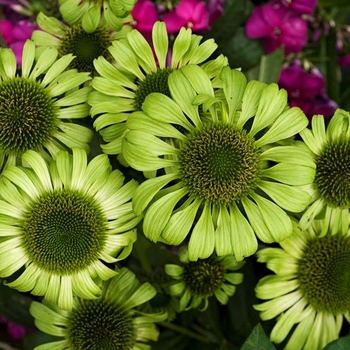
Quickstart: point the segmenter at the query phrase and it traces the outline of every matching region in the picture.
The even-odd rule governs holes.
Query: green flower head
[[[60,7],[60,11],[64,20],[71,25],[81,23],[83,28],[87,32],[91,32],[95,31],[100,23],[102,23],[111,30],[119,31],[122,27],[126,17],[129,15],[135,4],[136,0],[59,0]]]
[[[35,60],[36,51],[34,42],[28,40],[25,44],[22,56],[22,62],[21,73],[17,73],[17,63],[14,53],[9,49],[0,49],[0,170],[10,164],[18,164],[20,156],[27,150],[35,150],[47,159],[54,157],[60,150],[75,147],[80,147],[89,150],[88,142],[92,140],[93,132],[86,127],[71,122],[71,120],[84,118],[89,115],[89,106],[86,102],[91,87],[78,88],[90,79],[87,73],[79,73],[74,69],[66,70],[73,59],[73,55],[66,55],[57,60],[58,52],[53,48],[48,48]]]
[[[154,93],[148,96],[143,105],[143,111],[133,113],[128,119],[127,125],[128,131],[123,141],[122,148],[124,158],[135,170],[151,172],[158,171],[159,175],[143,182],[137,190],[133,199],[135,213],[145,213],[143,227],[145,235],[153,241],[161,241],[168,244],[179,245],[189,235],[189,260],[205,259],[215,251],[218,256],[234,255],[237,262],[257,251],[257,238],[268,243],[281,241],[292,233],[291,220],[285,211],[300,212],[309,204],[310,196],[300,186],[312,183],[315,172],[315,164],[311,155],[301,142],[278,142],[290,138],[307,126],[308,120],[299,108],[288,108],[286,90],[280,90],[276,84],[267,85],[256,81],[246,82],[245,76],[239,71],[224,67],[220,76],[223,84],[222,94],[216,96],[211,82],[204,70],[196,65],[187,65],[169,75],[170,98],[162,94]]]
[[[26,152],[23,156],[25,167],[15,166],[8,167],[3,173],[0,189],[2,197],[0,201],[0,278],[8,277],[16,272],[20,272],[19,278],[6,284],[22,292],[30,292],[35,295],[44,296],[50,301],[65,309],[72,309],[73,294],[89,299],[98,297],[101,291],[95,279],[106,280],[114,276],[116,272],[105,265],[105,263],[114,263],[128,256],[136,239],[135,227],[140,219],[133,214],[130,200],[138,184],[132,180],[123,186],[124,176],[117,170],[112,171],[107,155],[99,155],[87,163],[86,151],[73,147],[73,156],[64,151],[59,152],[55,160],[49,166],[39,154],[33,151]]]
[[[70,67],[76,69],[80,72],[89,72],[94,76],[96,72],[93,61],[100,56],[104,57],[108,60],[112,59],[108,49],[111,45],[113,41],[125,37],[127,32],[131,30],[130,26],[125,25],[118,31],[112,32],[102,24],[98,25],[93,31],[86,31],[80,23],[72,25],[66,24],[56,18],[47,16],[40,12],[36,20],[41,30],[35,30],[32,35],[32,39],[37,46],[37,53],[40,54],[48,47],[52,47],[56,48],[60,56],[68,54],[74,55],[75,59],[70,63]]]
[[[312,128],[303,130],[300,134],[305,143],[312,153],[316,166],[316,173],[314,182],[304,187],[312,198],[312,203],[300,220],[300,227],[305,230],[316,216],[318,218],[321,216],[327,218],[335,215],[337,218],[334,222],[343,223],[342,217],[348,217],[350,206],[350,184],[349,180],[350,166],[350,113],[338,108],[330,121],[327,128],[325,126],[324,116],[320,115],[313,116],[311,124]],[[345,232],[348,228],[343,226],[342,231]]]
[[[102,295],[99,299],[89,300],[74,297],[73,309],[68,311],[60,309],[55,305],[45,300],[43,303],[33,302],[30,308],[30,312],[34,316],[36,326],[45,333],[59,337],[57,341],[37,346],[34,350],[62,350],[66,349],[83,350],[89,349],[100,350],[148,350],[152,348],[147,344],[150,340],[156,341],[159,333],[154,322],[164,321],[165,315],[161,313],[155,314],[145,313],[142,308],[143,304],[153,298],[156,292],[154,288],[148,283],[140,284],[133,273],[126,268],[122,268],[116,276],[102,284]]]
[[[257,253],[259,262],[266,263],[268,268],[273,271],[274,275],[265,276],[259,282],[256,288],[257,297],[266,301],[253,307],[259,311],[262,320],[268,320],[278,317],[270,335],[272,342],[279,343],[287,339],[285,350],[321,350],[329,343],[339,337],[344,317],[350,323],[350,296],[349,292],[350,284],[350,233],[349,228],[350,216],[342,217],[343,225],[349,229],[344,233],[339,231],[333,220],[314,220],[306,231],[299,230],[297,221],[293,221],[293,235],[280,243],[281,248],[265,248]]]
[[[181,266],[173,264],[169,264],[165,265],[165,270],[168,275],[172,277],[174,281],[169,288],[169,293],[179,299],[179,312],[188,310],[194,308],[198,308],[204,311],[208,306],[208,299],[213,296],[222,304],[227,304],[228,300],[235,292],[236,288],[243,280],[243,273],[232,272],[242,267],[243,263],[241,262],[238,263],[233,256],[218,257],[213,255],[206,259],[200,259],[194,262],[189,260],[187,247],[181,247],[179,253],[179,258],[182,264]]]
[[[117,65],[110,64],[103,56],[95,60],[95,67],[99,75],[93,79],[92,84],[94,91],[89,96],[88,101],[92,107],[90,112],[93,117],[98,116],[94,122],[94,127],[101,135],[106,144],[101,146],[104,152],[108,154],[120,154],[122,140],[126,132],[126,122],[131,112],[140,110],[145,99],[151,92],[157,92],[170,96],[168,81],[169,73],[187,64],[201,64],[215,85],[217,81],[216,77],[223,66],[227,64],[227,59],[220,55],[216,60],[204,63],[217,48],[217,44],[211,39],[201,43],[201,36],[194,35],[190,29],[182,28],[170,49],[169,39],[164,22],[155,22],[152,33],[153,48],[140,33],[135,29],[128,33],[126,40],[114,41],[109,50]]]

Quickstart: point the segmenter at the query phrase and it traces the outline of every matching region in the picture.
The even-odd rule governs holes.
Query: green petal
[[[281,207],[286,210],[293,212],[298,213],[304,210],[311,201],[310,195],[306,192],[298,188],[283,184],[274,182],[260,181],[259,188],[263,190],[269,197]]]
[[[232,237],[234,233],[231,226],[231,222],[229,214],[225,206],[220,206],[219,210],[217,222],[217,227],[215,233],[215,250],[217,255],[220,256],[230,255],[234,253],[233,243],[232,241]]]
[[[150,93],[146,98],[142,106],[143,111],[150,117],[155,120],[161,122],[166,123],[177,124],[183,127],[187,130],[192,130],[192,126],[191,124],[184,115],[181,109],[178,104],[168,97],[163,94],[159,93]]]
[[[97,6],[92,6],[94,7],[90,7],[87,11],[85,11],[81,21],[82,27],[87,33],[91,33],[95,31],[98,27],[100,22],[101,16],[101,9]]]
[[[182,278],[181,277],[184,271],[183,267],[178,265],[172,264],[166,264],[164,267],[166,273],[176,279]]]
[[[141,59],[142,64],[141,65],[145,72],[149,74],[157,71],[157,68],[153,53],[150,46],[147,41],[144,37],[140,32],[136,30],[132,30],[127,36],[130,45],[135,52],[137,56]]]
[[[318,214],[319,214],[324,207],[325,205],[324,201],[321,199],[317,199],[316,201],[309,206],[303,214],[300,220],[299,225],[300,229],[304,231],[308,228],[316,216]]]
[[[177,174],[167,174],[162,176],[147,180],[140,185],[137,189],[133,197],[133,208],[137,216],[141,214],[161,188],[162,188],[166,185],[171,181],[177,178]]]
[[[245,89],[247,81],[243,73],[237,70],[232,69],[228,67],[224,67],[221,72],[220,78],[223,82],[223,89],[228,106],[228,120],[233,122],[236,110],[240,107]]]
[[[312,183],[315,177],[316,169],[310,167],[297,164],[286,164],[280,163],[270,168],[262,170],[261,175],[263,177],[267,177],[274,180],[290,185],[298,186]]]
[[[272,160],[270,161],[286,164],[286,163],[294,165],[306,166],[308,167],[317,168],[312,154],[308,148],[303,146],[300,143],[300,147],[292,146],[281,146],[273,147],[269,148],[260,155],[260,160]]]
[[[43,80],[42,79],[42,84],[45,86],[50,83],[60,74],[65,70],[67,69],[67,68],[74,58],[73,54],[68,54],[62,57],[53,64],[46,73]]]
[[[145,74],[140,70],[139,63],[135,54],[132,50],[127,44],[120,41],[114,41],[112,46],[109,49],[112,55],[114,56],[121,67],[133,74],[141,81],[145,79]]]
[[[158,21],[153,25],[152,34],[152,40],[154,48],[155,53],[158,60],[158,64],[160,69],[162,69],[166,68],[166,63],[168,52],[168,45],[169,45],[165,22]]]
[[[163,230],[169,221],[170,218],[176,204],[186,195],[188,191],[183,188],[179,188],[181,189],[169,193],[165,195],[152,204],[147,210],[146,214],[145,214],[143,226],[146,237],[155,242],[159,241],[160,236]]]
[[[91,79],[89,75],[91,73],[79,72],[75,72],[74,74],[72,70],[69,75],[68,77],[62,78],[59,77],[55,82],[55,84],[50,84],[47,88],[54,97],[58,96],[67,92],[70,90],[75,88]]]
[[[87,271],[83,271],[81,272],[76,274],[72,276],[72,287],[73,293],[74,293],[83,298],[90,299],[94,299],[101,295],[101,290],[94,282],[89,275]]]
[[[259,139],[255,143],[256,147],[261,147],[267,144],[271,143],[291,137],[295,135],[307,127],[309,121],[300,108],[296,107],[292,107],[281,114],[267,132]]]
[[[273,203],[269,200],[258,195],[254,195],[252,196],[261,212],[262,217],[270,233],[276,242],[281,241],[288,237],[292,234],[292,224],[290,219],[286,212],[281,209],[280,207]]]
[[[173,245],[178,245],[182,243],[188,234],[193,225],[199,207],[201,203],[201,200],[194,200],[193,202],[184,208],[174,213],[170,218],[161,235],[162,239],[167,242]]]
[[[256,115],[262,93],[266,86],[264,83],[254,80],[247,83],[242,100],[242,111],[240,114],[236,124],[239,129],[243,128],[244,124],[251,118]]]
[[[257,111],[254,119],[253,124],[248,135],[255,136],[259,131],[275,122],[275,121],[287,107],[287,92],[283,89],[279,89],[277,84],[273,83],[268,85],[260,92],[261,86],[259,87],[259,91],[256,91],[261,95]]]
[[[40,75],[45,73],[53,64],[56,60],[58,55],[58,51],[54,48],[50,47],[47,47],[39,57],[36,63],[29,76],[31,78],[36,80]]]
[[[10,49],[5,48],[1,48],[0,52],[1,66],[1,75],[7,78],[14,78],[16,74],[17,66],[16,58],[12,50]]]
[[[48,307],[38,302],[34,301],[33,301],[30,306],[30,310],[29,310],[31,314],[34,318],[43,322],[49,323],[53,325],[66,326],[67,324],[67,318],[52,310]]]
[[[56,18],[47,16],[42,12],[39,12],[39,13],[36,18],[36,23],[37,21],[38,26],[46,32],[57,37],[61,37],[61,38],[65,35],[68,28],[65,24]]]
[[[46,46],[51,46],[57,49],[58,49],[61,43],[61,39],[41,30],[34,30],[32,34],[32,38],[30,38],[34,41],[38,48],[36,50],[39,55],[45,50]]]
[[[204,41],[201,45],[193,45],[193,35],[192,38],[192,44],[190,48],[186,53],[183,58],[183,63],[189,62],[187,63],[190,64],[199,64],[207,60],[214,52],[217,48],[219,46],[215,43],[214,39],[208,39]]]
[[[215,244],[215,232],[213,221],[211,214],[210,205],[205,202],[203,210],[199,219],[192,231],[188,245],[188,253],[190,261],[195,261],[199,258],[200,259],[206,259],[213,253]]]
[[[182,59],[186,52],[189,48],[191,43],[191,39],[192,31],[183,27],[182,27],[174,42],[172,55],[171,62],[171,68],[172,68],[176,69],[180,67]]]
[[[150,283],[146,282],[141,285],[133,294],[129,296],[128,300],[127,300],[123,303],[123,307],[126,309],[131,309],[152,299],[156,294],[157,293],[155,289]]]
[[[326,134],[328,139],[334,142],[336,142],[340,140],[348,140],[350,136],[349,124],[350,120],[350,114],[346,111],[341,109],[337,109],[332,118],[331,118],[327,128]]]
[[[232,239],[232,243],[235,259],[236,257],[237,262],[242,261],[244,257],[250,256],[256,252],[258,248],[257,240],[253,230],[251,226],[247,220],[240,211],[236,205],[230,206],[230,220],[231,228],[233,235]]]
[[[24,45],[23,47],[22,60],[22,76],[24,77],[28,77],[33,66],[34,61],[35,57],[35,45],[33,41],[29,40],[27,40]]]
[[[57,171],[59,175],[59,177],[65,187],[70,188],[71,180],[72,169],[73,165],[72,162],[72,158],[67,154],[69,153],[65,151],[61,151],[57,154],[56,161]]]

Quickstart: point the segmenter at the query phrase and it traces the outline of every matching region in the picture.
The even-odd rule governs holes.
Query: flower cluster
[[[230,56],[220,52],[220,44],[210,36],[211,27],[220,28],[220,19],[235,11],[222,1],[185,0],[170,2],[142,0],[57,0],[43,4],[38,0],[0,1],[4,17],[0,26],[6,47],[0,50],[0,293],[16,293],[16,306],[37,329],[35,334],[23,336],[35,350],[93,349],[148,350],[158,341],[156,347],[169,350],[236,348],[248,337],[247,344],[252,343],[250,313],[254,311],[254,323],[260,317],[271,341],[279,347],[294,350],[320,350],[346,333],[350,319],[350,230],[350,113],[329,97],[329,84],[336,86],[307,55],[310,40],[307,34],[316,29],[318,17],[326,18],[322,8],[313,0],[274,0],[262,5],[243,7],[242,12],[250,11],[244,26],[248,37],[262,40],[266,54],[252,70],[236,67]],[[0,300],[0,312],[12,326],[20,320]],[[259,333],[263,348],[273,345]],[[261,79],[251,79],[257,68]],[[265,71],[274,72],[273,80]]]

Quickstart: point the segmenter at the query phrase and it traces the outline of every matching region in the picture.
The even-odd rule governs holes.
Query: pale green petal
[[[39,12],[39,13],[36,18],[36,21],[39,27],[41,27],[44,31],[57,37],[62,37],[65,35],[68,28],[63,22],[54,17],[50,16],[46,16],[43,12]]]
[[[139,66],[139,62],[138,62],[134,52],[132,50],[127,44],[121,41],[114,41],[112,46],[108,49],[115,58],[121,67],[133,74],[142,81],[145,79],[145,74],[141,70]]]
[[[279,89],[278,85],[274,83],[268,85],[261,91],[260,92],[261,86],[259,86],[259,91],[257,90],[258,95],[261,92],[261,96],[259,102],[258,108],[254,119],[253,124],[249,132],[249,135],[253,136],[257,134],[259,131],[275,122],[276,120],[287,107],[287,92],[283,89]],[[252,95],[254,91],[255,92],[256,86],[254,86],[254,90],[252,88]],[[283,127],[280,129],[285,130],[285,128]]]
[[[0,268],[0,273],[1,277],[8,277],[18,271],[28,262],[28,258],[21,247],[11,247],[6,251],[1,253]],[[0,245],[1,247],[2,249],[2,245]]]
[[[22,77],[28,77],[33,66],[35,57],[35,45],[33,41],[29,40],[27,40],[24,45],[23,47],[22,60]]]
[[[39,273],[40,269],[32,264],[30,264],[18,278],[12,282],[8,283],[5,284],[9,286],[10,287],[16,289],[21,292],[27,292],[32,290],[37,282],[37,280],[36,279]]]
[[[181,63],[183,57],[190,46],[191,42],[191,39],[192,31],[183,27],[182,27],[174,42],[172,55],[171,62],[171,68],[172,68],[176,69],[180,67],[180,61]]]
[[[71,186],[71,177],[73,164],[72,163],[72,158],[68,156],[68,153],[63,151],[58,153],[56,158],[57,170],[60,179],[65,187],[70,188]]]
[[[299,281],[296,279],[288,280],[288,276],[268,275],[260,279],[258,284],[255,290],[258,298],[266,300],[275,298],[289,293],[295,290],[299,287]]]
[[[283,314],[281,315],[271,333],[270,338],[273,342],[279,343],[283,341],[287,337],[293,326],[301,321],[305,316],[303,311],[308,302],[303,298],[302,298],[288,310]]]
[[[171,181],[177,179],[177,174],[168,174],[156,178],[150,179],[142,183],[137,189],[133,197],[133,208],[137,216],[141,214],[161,188],[165,186]]]
[[[298,213],[302,211],[307,207],[311,200],[311,198],[308,193],[298,188],[283,184],[275,182],[261,181],[258,187],[262,190],[276,203],[281,207],[286,210],[292,212]]]
[[[72,287],[73,293],[74,293],[83,298],[90,299],[94,299],[101,295],[101,290],[93,281],[86,270],[81,272],[77,273],[72,276]]]
[[[71,276],[61,276],[60,279],[60,290],[57,302],[57,305],[61,308],[65,310],[71,310],[73,306],[73,301],[72,284],[72,280]]]
[[[50,93],[55,97],[65,93],[71,89],[75,88],[91,79],[89,76],[89,73],[81,72],[77,72],[74,74],[70,74],[64,78],[60,79],[60,78],[55,81],[55,84],[50,84],[47,88]]]
[[[58,55],[58,51],[55,48],[51,47],[47,47],[43,52],[38,59],[36,63],[29,76],[31,78],[36,79],[42,74],[46,72],[53,64],[56,60]]]
[[[184,208],[174,213],[170,218],[161,235],[162,239],[163,240],[173,245],[178,245],[182,243],[190,231],[194,223],[198,209],[202,201],[197,199],[190,204],[189,204]]]
[[[221,72],[220,78],[223,82],[223,89],[228,106],[228,121],[233,122],[235,113],[237,109],[241,106],[243,95],[246,87],[247,81],[243,73],[237,70],[232,69],[228,67],[224,67]]]
[[[100,77],[95,77],[93,80],[92,86],[99,92],[104,94],[110,96],[125,98],[134,99],[135,95],[135,94],[134,90],[136,90],[136,88],[131,91],[129,87],[125,87],[117,81],[117,83],[115,79]],[[100,104],[104,101],[99,101],[96,103]],[[90,100],[90,104],[92,102],[91,98]],[[106,110],[107,113],[110,110]],[[115,110],[115,105],[114,108]]]
[[[277,243],[278,242],[283,240],[292,234],[292,225],[291,220],[285,211],[283,211],[280,207],[273,203],[269,200],[262,197],[258,195],[254,195],[253,197],[257,205],[261,212],[262,217],[271,235]]]
[[[3,75],[7,78],[14,78],[16,74],[17,66],[16,58],[12,50],[7,48],[2,48],[0,49],[1,69],[1,75]]]
[[[228,212],[226,206],[220,206],[219,211],[217,222],[217,227],[215,233],[215,250],[217,255],[220,256],[230,255],[234,253],[233,241],[233,237],[232,237],[234,233],[231,224],[231,220]]]
[[[186,53],[183,58],[182,64],[186,64],[188,61],[188,64],[200,64],[210,58],[210,57],[214,52],[217,48],[218,46],[214,40],[215,39],[207,39],[202,43],[198,46],[197,43],[193,44],[194,39],[193,41],[194,34],[192,37],[192,44],[190,48]]]
[[[324,201],[322,199],[318,199],[308,207],[301,217],[299,224],[300,229],[302,230],[306,230],[310,225],[316,216],[318,214],[319,214],[324,207],[325,205]]]
[[[215,244],[215,232],[213,221],[211,214],[211,209],[209,204],[205,202],[203,210],[199,219],[192,231],[188,245],[188,255],[190,261],[196,261],[198,258],[203,259],[207,258],[213,253]]]
[[[181,109],[178,104],[171,99],[165,95],[160,93],[150,93],[146,98],[143,104],[142,108],[145,113],[151,118],[157,121],[165,123],[177,124],[183,127],[187,130],[192,130],[193,126],[191,124],[184,115]]]
[[[51,178],[47,165],[43,158],[37,153],[31,150],[30,150],[25,153],[24,153],[22,157],[23,161],[26,161],[34,171],[41,182],[43,187],[46,191],[50,191],[52,189],[52,185]]]
[[[97,6],[93,6],[84,12],[81,23],[82,27],[87,33],[91,33],[95,31],[98,27],[100,23],[101,17],[101,9]]]
[[[32,34],[32,39],[35,43],[37,46],[41,48],[41,52],[45,50],[46,46],[51,46],[57,49],[58,49],[61,43],[61,39],[41,30],[34,30]]]
[[[260,160],[270,160],[276,162],[280,162],[285,164],[289,164],[305,166],[316,168],[313,156],[309,150],[305,147],[285,146],[278,146],[269,148],[260,155]]]
[[[244,260],[242,259],[253,254],[257,251],[258,247],[257,239],[251,226],[247,220],[235,204],[230,207],[230,221],[232,233],[232,243],[235,259],[236,257],[237,262]]]
[[[80,190],[82,189],[85,183],[86,170],[87,164],[87,156],[86,152],[82,149],[78,148],[73,148],[72,174],[71,175],[71,187],[75,189]]]
[[[143,226],[146,237],[155,242],[158,242],[163,230],[167,224],[176,205],[187,193],[187,189],[181,188],[180,189],[169,193],[165,195],[152,204],[147,210],[145,215],[144,220]]]
[[[130,45],[134,51],[138,58],[140,58],[142,63],[141,65],[145,72],[149,74],[157,71],[157,68],[153,53],[149,44],[142,34],[136,30],[132,30],[127,36]]]
[[[350,135],[349,126],[350,118],[350,114],[346,111],[338,108],[335,112],[333,117],[331,118],[327,128],[326,134],[328,139],[333,142],[336,142],[340,140],[348,140]]]
[[[171,276],[175,279],[181,279],[184,271],[183,267],[178,265],[172,264],[166,264],[164,267],[166,273]]]
[[[52,82],[53,78],[54,79],[60,74],[67,68],[74,58],[72,54],[68,54],[62,57],[53,64],[52,65],[48,70],[45,75],[44,78],[41,83],[45,86]]]
[[[46,333],[52,335],[60,337],[64,336],[66,333],[65,329],[61,327],[59,327],[47,322],[48,321],[35,320],[35,324],[37,328]],[[50,350],[55,349],[59,350],[66,349],[60,344],[64,344],[67,345],[65,340],[61,342],[48,343],[34,348],[36,349],[34,350]]]
[[[295,135],[307,127],[308,123],[309,123],[307,118],[299,107],[292,107],[281,114],[267,132],[259,139],[255,143],[255,147],[261,147],[267,144],[271,143],[291,137]]]
[[[168,52],[169,41],[168,38],[168,34],[167,34],[165,22],[157,21],[154,25],[152,31],[152,40],[154,48],[155,53],[158,60],[158,64],[160,69],[162,69],[166,68],[166,63]]]
[[[156,291],[155,289],[150,283],[146,282],[147,283],[144,283],[131,295],[129,297],[123,304],[123,308],[127,309],[131,309],[150,300],[151,299],[156,295]]]
[[[31,304],[30,308],[30,312],[32,316],[39,320],[43,322],[50,323],[53,325],[64,326],[68,325],[67,324],[68,319],[62,315],[50,309],[50,308],[43,304],[35,301],[34,300]]]

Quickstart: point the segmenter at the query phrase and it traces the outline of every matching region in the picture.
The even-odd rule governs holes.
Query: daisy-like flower
[[[297,221],[293,222],[293,233],[289,238],[279,243],[281,248],[265,248],[257,253],[259,262],[266,263],[268,268],[276,274],[263,277],[255,288],[257,297],[266,301],[253,307],[259,311],[262,320],[268,320],[278,317],[275,325],[272,330],[270,337],[273,342],[278,343],[288,339],[285,349],[292,350],[322,350],[326,344],[338,338],[344,318],[350,323],[350,296],[349,292],[350,278],[349,270],[350,262],[350,236],[349,225],[350,219],[349,215],[342,218],[343,224],[347,229],[346,233],[339,232],[334,224],[334,217],[329,220],[314,220],[306,231],[299,230]]]
[[[170,286],[169,289],[170,294],[179,298],[179,312],[194,308],[198,308],[204,311],[208,306],[208,299],[213,296],[222,304],[227,304],[228,300],[236,292],[236,286],[240,284],[243,280],[243,273],[234,272],[243,266],[243,262],[237,262],[233,256],[217,257],[215,254],[206,259],[200,259],[196,261],[189,261],[188,248],[184,246],[179,249],[179,258],[182,264],[181,266],[173,264],[169,264],[165,265],[165,272],[175,280]]]
[[[110,53],[118,64],[117,68],[102,57],[95,60],[95,67],[100,76],[95,77],[92,82],[94,90],[89,96],[88,101],[92,107],[91,112],[92,116],[99,115],[94,122],[94,126],[107,144],[101,146],[104,152],[108,154],[121,154],[121,143],[126,131],[126,120],[131,112],[139,111],[147,95],[153,92],[158,92],[169,96],[168,77],[172,71],[188,64],[202,64],[218,47],[212,39],[206,41],[200,44],[201,36],[194,35],[190,29],[182,28],[175,40],[171,51],[169,47],[168,34],[164,22],[156,22],[153,28],[153,49],[140,32],[135,29],[128,33],[126,41],[115,41],[109,49]],[[227,65],[227,59],[220,55],[218,59],[205,64],[208,73],[214,79],[224,65]]]
[[[136,226],[140,219],[133,214],[130,200],[138,184],[133,180],[123,185],[124,177],[119,170],[112,170],[107,156],[102,154],[94,158],[87,164],[87,156],[85,151],[79,148],[73,148],[73,156],[66,151],[59,152],[55,160],[49,166],[40,155],[33,151],[27,151],[23,156],[23,161],[28,167],[11,166],[4,171],[0,189],[2,197],[0,204],[0,277],[9,277],[18,270],[20,277],[6,284],[22,292],[30,292],[35,295],[44,296],[50,301],[65,309],[71,309],[73,304],[73,294],[89,299],[99,297],[101,290],[95,279],[107,280],[115,275],[115,271],[104,264],[115,263],[128,255],[136,238]]]
[[[300,221],[300,225],[301,229],[306,229],[318,214],[327,218],[334,215],[338,218],[335,222],[342,223],[341,217],[348,217],[350,206],[350,185],[348,180],[348,176],[350,169],[350,113],[341,109],[337,109],[326,129],[323,115],[317,115],[312,118],[311,129],[305,129],[300,134],[305,143],[312,153],[316,164],[316,173],[314,182],[305,187],[312,197],[312,204],[305,212]],[[341,231],[347,230],[347,226],[342,226]]]
[[[127,32],[131,30],[130,26],[125,25],[118,31],[110,31],[108,28],[101,24],[92,31],[86,31],[80,23],[73,25],[66,24],[54,17],[49,17],[42,13],[37,16],[37,24],[42,29],[33,31],[32,39],[38,47],[37,52],[39,54],[48,47],[53,47],[57,49],[60,56],[71,54],[76,57],[71,63],[71,68],[74,68],[81,72],[89,72],[93,75],[96,73],[93,62],[96,58],[103,56],[108,60],[112,60],[108,50],[113,41],[125,37]]]
[[[73,309],[69,311],[62,310],[46,300],[42,303],[35,302],[31,303],[30,312],[34,316],[36,326],[42,331],[55,336],[60,337],[57,341],[37,346],[34,350],[57,350],[72,349],[81,350],[90,349],[103,350],[107,349],[124,350],[147,350],[152,348],[146,343],[151,340],[156,341],[159,333],[154,322],[163,321],[165,314],[160,313],[156,314],[145,313],[142,308],[143,304],[153,298],[156,292],[154,288],[148,283],[140,284],[133,273],[126,268],[122,268],[117,276],[102,284],[103,292],[101,298],[94,300],[86,300],[79,298],[74,299]]]
[[[30,149],[37,151],[47,158],[55,157],[59,150],[74,147],[80,147],[89,150],[88,142],[92,140],[93,132],[86,127],[71,122],[71,120],[83,118],[89,115],[89,106],[86,102],[91,87],[78,88],[90,79],[87,73],[79,73],[75,70],[66,70],[73,59],[73,55],[67,55],[57,60],[58,52],[53,48],[48,48],[35,60],[35,43],[29,40],[24,45],[21,71],[17,74],[17,64],[15,55],[11,49],[0,49],[0,169],[5,167],[9,164],[17,164],[22,153]]]
[[[107,27],[117,31],[122,28],[124,20],[130,13],[136,1],[137,0],[59,0],[60,7],[60,11],[64,20],[68,23],[72,25],[79,23],[81,23],[85,31],[90,32],[95,31],[99,23],[101,22],[107,25]]]
[[[302,142],[276,142],[290,138],[307,126],[308,121],[300,108],[287,108],[287,93],[275,84],[268,85],[255,81],[247,83],[243,73],[225,66],[220,74],[223,86],[222,98],[216,97],[209,77],[198,65],[188,65],[171,73],[168,80],[172,99],[160,93],[150,94],[143,104],[143,111],[133,113],[128,119],[127,126],[129,130],[123,140],[122,153],[128,163],[136,170],[150,172],[160,170],[159,176],[145,180],[137,190],[133,199],[134,209],[137,214],[145,212],[143,227],[145,235],[153,241],[159,241],[177,246],[189,235],[189,260],[208,258],[215,251],[220,256],[234,254],[237,262],[257,251],[257,238],[268,243],[283,240],[292,233],[291,220],[285,211],[300,212],[309,204],[310,196],[299,187],[313,182],[315,171],[315,165],[311,155]]]

